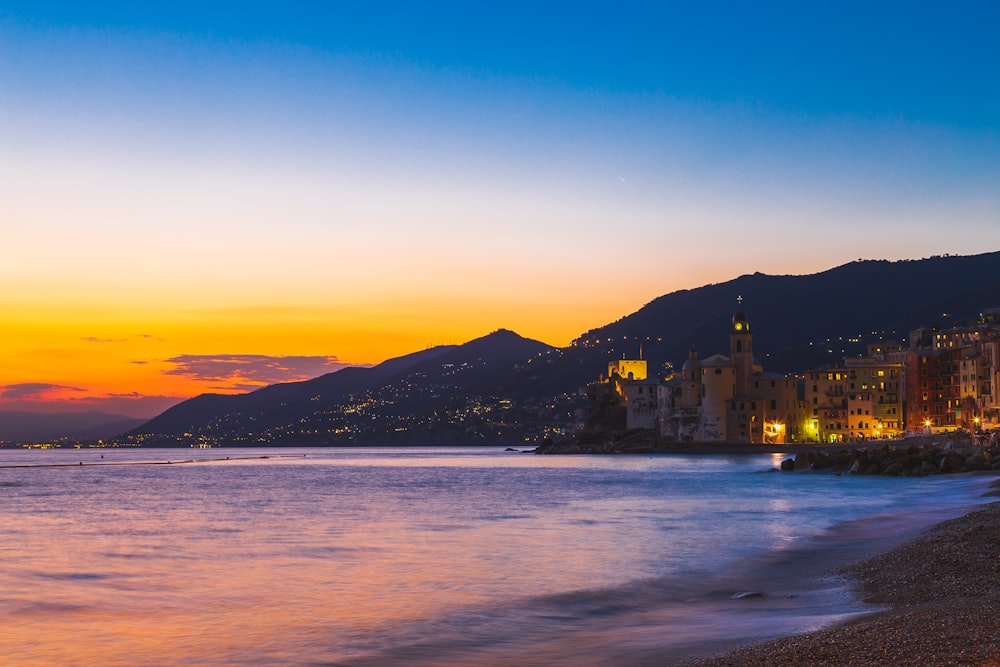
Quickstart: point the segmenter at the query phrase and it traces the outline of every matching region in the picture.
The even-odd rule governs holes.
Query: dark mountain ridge
[[[516,362],[554,348],[525,338],[504,329],[458,346],[442,346],[392,359],[370,368],[350,367],[307,381],[275,385],[242,395],[205,394],[178,405],[128,434],[128,441],[159,446],[181,444],[194,440],[251,444],[264,443],[367,443],[382,444],[407,438],[414,415],[434,414],[437,402],[452,404],[477,393],[480,388],[490,386],[489,377]],[[421,431],[431,431],[438,420],[430,420]],[[437,436],[428,432],[420,436],[433,441]]]
[[[390,359],[372,367],[349,367],[305,381],[275,384],[244,394],[203,394],[176,405],[143,425],[131,433],[156,434],[180,433],[197,431],[221,416],[231,415],[235,417],[261,412],[266,413],[290,404],[295,405],[317,398],[324,401],[336,401],[353,392],[366,390],[389,377],[421,363],[425,363],[454,349],[457,346],[438,346],[426,350]]]
[[[41,413],[22,411],[0,411],[0,442],[49,442],[64,439],[103,439],[115,437],[143,423],[145,420],[97,411],[91,411],[80,413]]]
[[[586,406],[581,388],[604,373],[611,359],[644,355],[653,378],[680,366],[692,346],[703,356],[728,350],[728,332],[732,316],[738,310],[746,313],[753,327],[755,355],[768,371],[801,372],[862,354],[868,343],[890,340],[906,343],[909,332],[921,326],[946,327],[969,323],[985,308],[1000,306],[1000,251],[976,256],[945,256],[899,261],[861,260],[805,276],[744,275],[726,282],[667,294],[613,323],[589,331],[562,350],[501,330],[462,345],[437,348],[390,360],[372,368],[348,368],[309,381],[277,385],[239,396],[204,395],[178,405],[129,434],[133,442],[180,445],[199,438],[218,443],[269,444],[522,444],[568,433],[581,425]]]
[[[976,256],[939,256],[921,260],[860,260],[822,272],[801,276],[744,275],[726,282],[663,295],[629,316],[583,335],[577,344],[592,344],[596,340],[650,339],[643,349],[650,361],[680,363],[692,346],[703,355],[728,350],[728,324],[735,311],[745,311],[753,325],[755,354],[769,369],[785,373],[798,372],[864,352],[866,343],[892,339],[905,344],[910,331],[922,326],[942,328],[965,324],[977,318],[982,309],[1000,305],[1000,251]]]

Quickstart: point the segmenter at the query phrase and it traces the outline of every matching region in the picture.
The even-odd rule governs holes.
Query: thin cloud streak
[[[84,392],[85,390],[80,388],[68,386],[46,383],[27,382],[23,383],[11,384],[0,387],[0,399],[13,401],[26,400],[35,400],[43,398],[45,394],[52,392],[59,391]]]
[[[275,383],[305,380],[346,367],[336,356],[284,356],[220,354],[216,355],[180,355],[164,361],[174,367],[161,372],[166,375],[180,376],[196,381],[217,383],[212,389],[235,391],[252,389]]]

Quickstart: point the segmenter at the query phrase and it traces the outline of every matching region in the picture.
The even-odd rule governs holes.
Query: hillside
[[[127,435],[126,441],[147,445],[180,445],[202,442],[213,444],[455,444],[469,439],[495,441],[522,429],[519,420],[511,420],[510,407],[493,390],[498,378],[521,372],[521,365],[530,366],[529,360],[553,351],[550,346],[501,330],[459,346],[444,346],[387,361],[373,368],[347,368],[304,382],[275,385],[242,396],[203,395],[182,403]],[[529,426],[534,429],[537,415],[533,414]],[[497,433],[494,423],[503,423]]]
[[[117,436],[143,423],[144,420],[95,411],[80,413],[39,413],[19,411],[0,411],[0,442],[51,442],[63,439],[105,439]]]
[[[129,441],[146,444],[175,445],[203,441],[216,444],[533,444],[545,436],[560,437],[581,426],[587,408],[581,389],[605,372],[608,360],[642,354],[656,377],[670,364],[679,367],[693,346],[704,355],[728,350],[727,332],[734,311],[743,310],[753,324],[755,357],[768,371],[799,372],[864,353],[866,344],[882,340],[907,341],[909,331],[922,326],[948,327],[971,322],[984,308],[1000,306],[1000,252],[968,257],[949,256],[907,261],[859,261],[806,276],[745,275],[726,282],[667,294],[613,323],[588,331],[566,348],[558,349],[502,330],[460,346],[436,348],[385,362],[373,368],[349,368],[305,382],[276,385],[241,396],[204,395],[181,404],[129,434]]]
[[[611,324],[586,332],[575,345],[609,347],[636,355],[640,341],[646,356],[655,366],[665,362],[681,364],[692,346],[704,355],[728,350],[727,328],[733,313],[742,309],[753,323],[755,355],[768,369],[786,373],[801,371],[865,352],[867,343],[885,339],[906,343],[909,331],[924,326],[943,328],[965,324],[977,318],[982,309],[1000,305],[1000,252],[967,257],[951,256],[899,261],[858,261],[815,274],[800,276],[745,275],[729,281],[661,296],[638,311]]]

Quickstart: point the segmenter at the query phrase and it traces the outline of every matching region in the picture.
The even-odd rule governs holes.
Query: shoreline
[[[535,449],[533,453],[544,455],[619,455],[642,454],[718,454],[823,453],[828,454],[861,450],[885,448],[903,449],[914,447],[953,445],[987,447],[993,443],[975,442],[972,434],[959,430],[930,434],[915,434],[904,437],[834,443],[753,443],[742,441],[684,441],[662,440],[652,432],[645,430],[628,431],[606,431],[585,433],[575,440],[544,442]]]
[[[877,611],[828,628],[722,651],[714,656],[683,662],[689,667],[760,667],[814,665],[1000,665],[1000,501],[974,507],[963,516],[937,523],[913,539],[885,553],[839,568],[837,573],[849,579],[862,602],[888,607],[883,611]]]

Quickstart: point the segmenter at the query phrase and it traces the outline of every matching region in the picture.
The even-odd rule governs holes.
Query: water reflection
[[[770,457],[535,457],[478,449],[474,450],[278,451],[267,459],[212,460],[189,464],[0,469],[3,521],[0,525],[0,626],[0,653],[8,665],[226,665],[387,664],[409,656],[425,663],[604,664],[618,657],[662,650],[743,625],[746,633],[789,627],[804,611],[776,608],[752,619],[736,620],[719,574],[735,572],[743,562],[843,519],[907,500],[904,486],[881,491],[873,481],[862,498],[827,478],[755,474],[770,463]],[[108,451],[102,460],[83,452],[6,453],[4,459],[18,464],[68,462],[134,463],[158,457],[179,461],[191,452]],[[911,488],[916,495],[942,487]]]

